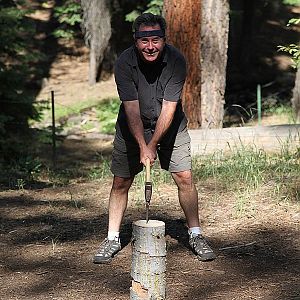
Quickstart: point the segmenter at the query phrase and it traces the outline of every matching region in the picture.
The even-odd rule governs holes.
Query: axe
[[[145,192],[146,210],[146,223],[148,223],[149,219],[149,212],[150,204],[152,193],[152,187],[150,167],[150,160],[148,157],[146,160],[146,170],[145,187]]]

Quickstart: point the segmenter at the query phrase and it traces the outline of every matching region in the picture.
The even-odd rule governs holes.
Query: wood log
[[[261,149],[267,152],[279,153],[283,150],[287,149],[291,151],[297,150],[300,145],[300,124],[296,124],[292,125],[282,125],[247,127],[235,127],[219,129],[202,129],[188,130],[191,138],[191,149],[192,155],[208,155],[216,153],[230,153],[238,149],[252,148],[253,149]]]
[[[130,300],[162,300],[166,299],[166,282],[165,278],[166,264],[166,252],[165,229],[165,223],[157,220],[149,220],[148,224],[145,220],[139,220],[133,223],[132,255],[132,265],[131,269],[132,285],[130,289]]]

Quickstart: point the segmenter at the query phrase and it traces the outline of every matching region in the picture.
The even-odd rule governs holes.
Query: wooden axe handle
[[[150,168],[150,160],[148,157],[146,160],[146,182],[150,182],[151,181]]]

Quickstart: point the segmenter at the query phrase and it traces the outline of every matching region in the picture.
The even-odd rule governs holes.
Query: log
[[[148,224],[145,220],[139,220],[133,223],[132,254],[132,264],[131,269],[132,285],[130,289],[130,300],[162,300],[166,299],[166,282],[165,278],[166,266],[166,252],[165,229],[165,223],[157,220],[149,220]]]
[[[282,125],[247,127],[235,127],[219,129],[202,129],[188,130],[191,138],[191,149],[192,155],[209,155],[217,153],[230,153],[235,150],[248,148],[253,149],[260,149],[270,153],[279,153],[284,150],[296,151],[300,144],[300,124],[296,124],[292,125]]]

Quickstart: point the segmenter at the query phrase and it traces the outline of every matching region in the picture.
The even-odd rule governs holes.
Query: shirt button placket
[[[151,84],[151,98],[152,102],[151,104],[152,118],[153,118],[155,117],[154,113],[155,115],[155,108],[154,110],[155,106],[154,98],[155,92],[155,85],[153,84]]]

